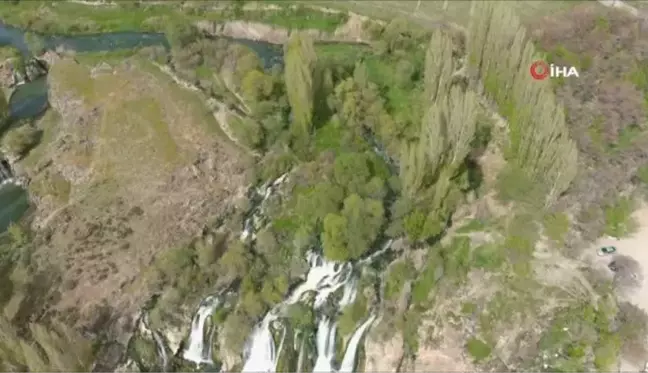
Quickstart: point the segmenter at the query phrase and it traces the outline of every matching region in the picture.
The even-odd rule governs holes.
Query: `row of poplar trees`
[[[454,54],[453,39],[442,30],[434,31],[427,51],[424,75],[424,110],[418,139],[401,144],[400,173],[404,196],[417,203],[424,201],[429,215],[417,218],[429,233],[436,231],[436,226],[443,226],[443,219],[452,209],[453,196],[458,193],[456,178],[462,175],[464,163],[476,135],[480,104],[479,95],[474,91],[483,89],[488,99],[496,104],[498,110],[508,121],[509,139],[505,154],[520,177],[534,182],[545,195],[544,205],[549,206],[567,189],[577,172],[577,150],[574,142],[569,138],[563,107],[557,102],[550,81],[533,81],[528,71],[530,66],[538,57],[533,45],[528,39],[524,28],[510,6],[504,1],[473,1],[471,12],[471,22],[466,37],[467,61],[472,80],[481,83],[468,89],[462,84],[456,84],[457,71],[462,70],[460,60]],[[292,112],[291,130],[294,143],[306,144],[313,127],[314,95],[318,88],[316,67],[317,57],[311,40],[305,35],[294,33],[285,49],[285,81]]]
[[[439,234],[445,226],[447,219],[454,209],[460,193],[458,179],[465,171],[465,161],[471,150],[471,146],[476,134],[479,109],[479,101],[475,92],[460,84],[454,78],[459,65],[453,55],[453,42],[450,36],[440,30],[436,30],[433,34],[426,53],[424,76],[424,110],[418,139],[402,144],[400,160],[400,177],[404,197],[423,207],[405,218],[406,233],[413,239],[423,239]]]
[[[546,196],[545,206],[551,205],[567,188],[576,175],[577,169],[577,149],[575,143],[570,139],[566,125],[564,109],[556,100],[550,80],[535,81],[531,77],[529,71],[531,64],[539,58],[532,43],[528,39],[525,30],[510,4],[505,1],[472,1],[471,20],[467,36],[467,61],[472,70],[481,81],[488,98],[497,104],[498,110],[508,120],[509,142],[506,152],[508,160],[515,163],[522,175],[541,187]]]

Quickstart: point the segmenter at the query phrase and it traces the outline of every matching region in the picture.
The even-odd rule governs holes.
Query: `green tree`
[[[235,240],[228,248],[218,262],[219,269],[219,273],[222,273],[224,277],[233,279],[236,278],[241,278],[249,269],[251,259],[249,253],[241,242]]]
[[[344,206],[341,214],[328,214],[324,220],[324,229],[322,235],[322,241],[324,249],[324,255],[331,260],[344,261],[358,259],[369,250],[380,232],[384,219],[384,209],[381,201],[369,199],[364,199],[357,194],[352,194],[344,200]]]
[[[337,183],[351,193],[357,193],[363,189],[368,180],[371,176],[371,172],[366,154],[360,153],[344,153],[336,157],[334,168],[334,178]]]
[[[2,149],[7,153],[15,157],[19,158],[23,156],[33,147],[38,144],[41,132],[29,123],[27,123],[11,129],[6,133],[2,139]]]
[[[312,39],[308,35],[298,32],[293,32],[285,48],[285,82],[288,98],[292,111],[292,117],[291,130],[296,142],[304,146],[307,142],[311,132],[314,106],[314,88],[315,90],[314,74],[317,58]]]
[[[183,48],[187,46],[197,40],[199,33],[196,27],[189,23],[183,22],[170,22],[165,30],[165,34],[172,48]]]
[[[325,256],[331,260],[338,261],[345,261],[349,259],[350,255],[347,249],[347,240],[348,235],[347,226],[347,221],[345,217],[335,214],[328,214],[325,218],[323,223],[322,242]]]
[[[576,146],[569,136],[565,121],[564,108],[557,102],[550,81],[533,81],[528,78],[528,67],[537,59],[534,46],[528,39],[524,28],[512,8],[504,1],[473,1],[467,41],[468,62],[472,70],[483,82],[486,93],[497,103],[500,113],[508,120],[509,134],[509,142],[506,154],[508,158],[516,163],[529,179],[543,186],[545,193],[545,206],[552,204],[567,188],[577,173],[578,156]]]
[[[430,102],[435,102],[438,96],[444,97],[450,87],[452,76],[455,71],[454,61],[452,56],[453,48],[452,40],[442,30],[435,30],[432,35],[431,39],[426,52],[425,67],[424,75],[426,99]]]
[[[253,102],[257,102],[268,98],[271,96],[274,86],[274,81],[272,77],[258,70],[254,69],[245,74],[241,86],[242,93],[245,98]]]
[[[381,201],[369,199],[362,199],[358,194],[353,194],[345,199],[342,213],[346,217],[348,224],[347,230],[350,234],[348,238],[348,250],[352,259],[356,259],[360,257],[372,247],[370,247],[377,237],[384,220],[384,209]]]
[[[344,190],[339,186],[329,182],[322,182],[317,184],[305,192],[298,195],[296,205],[295,212],[302,224],[301,225],[315,226],[321,222],[329,213],[337,213],[344,198]]]

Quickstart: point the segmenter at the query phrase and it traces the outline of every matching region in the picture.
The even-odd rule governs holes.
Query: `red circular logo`
[[[535,61],[530,67],[530,73],[534,80],[543,80],[549,76],[550,72],[550,71],[549,67],[547,63],[543,61]]]

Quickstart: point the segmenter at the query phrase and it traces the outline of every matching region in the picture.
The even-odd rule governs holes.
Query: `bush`
[[[24,38],[30,53],[37,56],[41,54],[45,51],[45,42],[41,36],[31,32],[25,34]]]
[[[624,197],[613,204],[605,208],[604,212],[605,218],[605,233],[610,236],[619,238],[627,235],[633,232],[636,228],[636,223],[632,218],[633,207],[633,202],[630,198]]]
[[[2,147],[5,152],[20,159],[23,156],[32,148],[37,145],[40,139],[41,131],[29,124],[24,124],[9,130],[2,139]]]
[[[543,222],[544,232],[547,237],[552,240],[559,245],[563,243],[566,236],[569,230],[570,224],[569,218],[566,214],[562,213],[556,213],[545,216]]]
[[[386,299],[394,300],[399,295],[405,284],[415,273],[415,269],[411,262],[407,261],[400,261],[393,264],[390,268],[385,286],[385,295]]]
[[[466,344],[466,348],[469,354],[473,357],[476,362],[486,359],[490,354],[492,350],[490,346],[482,340],[475,338],[470,338]]]
[[[634,362],[644,362],[648,354],[648,350],[645,337],[648,333],[648,315],[645,311],[633,304],[628,302],[624,302],[619,305],[619,310],[617,316],[619,323],[619,332],[621,339],[622,345],[621,349],[625,357]]]

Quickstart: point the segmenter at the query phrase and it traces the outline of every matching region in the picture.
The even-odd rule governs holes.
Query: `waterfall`
[[[305,279],[286,299],[267,314],[251,336],[246,355],[245,363],[242,372],[275,372],[282,345],[276,352],[271,327],[273,322],[281,315],[281,311],[288,305],[299,302],[305,293],[316,292],[313,306],[316,311],[323,306],[332,294],[342,288],[343,293],[337,307],[338,311],[355,301],[358,288],[357,279],[353,276],[351,263],[338,263],[329,261],[314,252],[310,252],[307,257],[311,267]],[[316,336],[317,356],[313,372],[334,372],[336,324],[333,320],[326,316],[321,316],[318,324]],[[358,327],[350,339],[339,371],[351,371],[355,363],[359,342],[376,317],[372,316],[359,327]],[[303,365],[303,340],[298,359],[298,370]]]
[[[354,370],[357,351],[358,346],[366,330],[368,329],[375,319],[375,315],[371,315],[353,334],[348,343],[342,362],[340,366],[339,372],[350,373]]]
[[[7,161],[5,160],[0,159],[0,186],[5,184],[7,183],[11,183],[14,181],[13,178],[13,173]]]
[[[164,340],[158,331],[153,329],[150,324],[150,319],[148,314],[144,314],[140,320],[139,326],[139,330],[143,336],[152,337],[152,338],[156,345],[158,354],[161,360],[162,371],[165,373],[168,365],[168,356]]]
[[[271,315],[265,318],[261,324],[257,326],[252,335],[251,343],[249,347],[248,355],[249,355],[241,372],[272,372],[276,371],[276,368],[278,360],[278,354],[275,350],[275,346],[270,325],[275,318]]]
[[[333,361],[335,357],[335,347],[336,325],[331,322],[327,317],[322,317],[319,323],[317,333],[317,351],[318,355],[313,371],[316,372],[333,372]]]
[[[301,300],[304,294],[315,291],[316,293],[314,304],[315,309],[320,308],[331,294],[347,284],[353,282],[351,263],[339,263],[328,261],[320,255],[313,252],[308,252],[308,260],[311,267],[304,282],[300,285],[288,296],[286,300],[278,305],[266,315],[261,323],[257,326],[250,339],[247,356],[242,372],[275,372],[279,353],[275,351],[275,344],[271,329],[272,322],[277,319],[284,308]],[[344,292],[352,294],[355,290],[349,289]],[[351,298],[347,295],[347,300]]]
[[[162,372],[166,372],[168,364],[168,357],[165,345],[161,336],[159,332],[155,330],[152,330],[152,334],[158,350],[158,353],[162,360]]]
[[[209,330],[207,330],[207,341],[205,341],[205,326],[208,320],[214,312],[215,308],[219,306],[221,302],[220,298],[215,296],[210,296],[203,301],[192,321],[192,325],[188,341],[188,346],[183,353],[183,358],[198,365],[202,363],[209,364],[213,364],[212,355],[212,348],[213,326],[210,324]]]
[[[314,251],[309,251],[306,258],[310,268],[302,282],[291,291],[282,302],[273,307],[255,327],[248,339],[245,350],[242,372],[276,372],[288,330],[282,323],[289,306],[305,300],[311,301],[318,320],[315,338],[317,354],[313,368],[315,372],[336,372],[335,362],[336,352],[335,339],[337,331],[335,316],[321,310],[338,291],[342,293],[334,310],[338,312],[355,301],[358,290],[358,279],[353,272],[354,263],[348,262],[335,262],[327,260],[320,254]],[[184,359],[197,363],[212,363],[211,354],[211,339],[213,332],[210,327],[207,345],[205,342],[205,322],[221,302],[208,297],[201,305],[193,319],[187,347],[183,354]],[[287,173],[275,180],[253,190],[250,198],[253,202],[253,206],[245,220],[240,239],[254,245],[255,233],[265,222],[264,203],[287,178]],[[358,346],[364,335],[375,319],[374,314],[356,329],[349,339],[340,367],[340,372],[350,372],[355,365]],[[304,351],[309,342],[307,340],[309,333],[304,333],[299,345],[296,371],[302,371],[306,364],[304,360],[310,355]],[[374,253],[355,264],[364,266],[389,249],[393,241],[389,240]],[[275,339],[278,326],[282,326],[282,335],[277,349]],[[298,330],[293,335],[293,349],[297,349],[297,336]]]
[[[265,184],[253,190],[253,195],[249,197],[252,201],[254,206],[249,213],[249,215],[245,220],[243,224],[243,229],[240,235],[240,240],[244,242],[255,239],[257,230],[264,222],[263,208],[265,203],[268,199],[276,190],[282,184],[288,179],[288,173],[285,173],[273,181]]]

